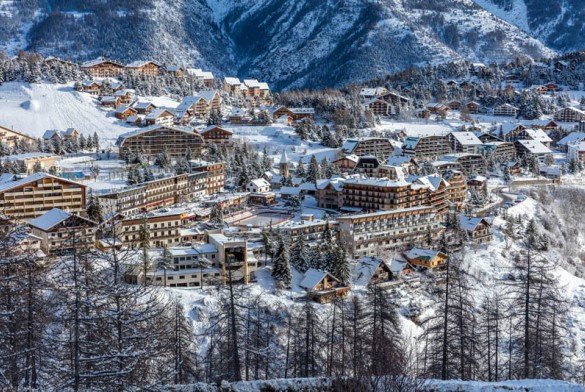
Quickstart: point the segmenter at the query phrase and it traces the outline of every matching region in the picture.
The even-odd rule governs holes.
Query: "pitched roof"
[[[409,259],[421,259],[430,260],[436,257],[440,252],[437,250],[427,249],[417,248],[415,247],[405,252],[405,256]]]
[[[62,210],[58,208],[53,208],[42,215],[36,218],[29,221],[28,224],[35,227],[45,231],[49,230],[55,226],[63,222],[73,215],[68,212]]]
[[[525,130],[526,133],[531,139],[539,141],[543,143],[552,142],[552,139],[541,129],[534,129],[530,128]]]
[[[364,257],[358,260],[358,261],[352,270],[352,279],[355,285],[366,286],[370,281],[372,277],[380,265],[385,265],[389,270],[390,268],[385,261],[379,258],[371,257]]]
[[[566,145],[579,142],[585,140],[585,132],[572,132],[557,142],[558,145]]]
[[[459,216],[459,225],[461,229],[468,231],[474,231],[476,228],[482,221],[489,225],[488,221],[481,217],[469,217],[463,214],[462,214],[460,215]]]
[[[239,79],[235,77],[225,77],[224,80],[225,83],[229,85],[240,85],[241,83]]]
[[[140,68],[148,64],[153,64],[160,67],[160,64],[157,63],[153,61],[147,60],[136,60],[138,61],[134,61],[126,65],[127,68]]]
[[[480,139],[472,132],[452,132],[450,135],[462,145],[465,146],[472,146],[481,145],[482,143]]]
[[[158,118],[159,117],[164,114],[167,113],[170,115],[174,116],[174,115],[171,111],[167,109],[160,108],[154,110],[147,115],[146,118],[147,119],[153,120]]]
[[[196,134],[192,129],[175,126],[166,126],[158,124],[153,125],[148,127],[142,128],[129,132],[119,135],[118,139],[116,143],[118,145],[127,138],[137,136],[162,128],[168,129],[170,130],[183,132],[189,134]]]
[[[279,164],[287,164],[289,162],[288,157],[286,152],[286,148],[284,149],[283,149],[280,160]]]
[[[120,67],[124,67],[123,65],[115,61],[106,59],[102,57],[99,57],[99,58],[82,63],[81,68],[93,67],[94,66],[104,63],[111,63],[115,65]]]
[[[52,178],[56,179],[81,186],[85,186],[76,182],[72,181],[46,173],[42,172],[38,172],[24,178],[14,181],[9,181],[0,183],[0,192],[4,192],[9,190],[32,182],[41,180],[45,178]]]
[[[551,153],[551,150],[539,141],[535,140],[517,140],[516,143],[518,143],[532,154],[547,154]]]
[[[215,129],[219,129],[224,132],[231,134],[233,134],[233,132],[227,129],[221,127],[217,125],[210,125],[205,128],[199,131],[199,133],[203,135],[204,134],[210,131]]]
[[[299,285],[309,291],[314,290],[317,285],[328,275],[335,279],[332,275],[325,271],[320,270],[312,268],[306,271]]]

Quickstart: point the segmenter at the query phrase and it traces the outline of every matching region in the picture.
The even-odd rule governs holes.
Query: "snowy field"
[[[315,155],[318,161],[322,160],[325,156],[330,161],[336,158],[339,149],[328,148],[318,143],[313,142],[303,141],[295,134],[293,127],[281,124],[274,124],[267,126],[258,126],[232,125],[226,124],[221,126],[234,132],[234,137],[238,138],[254,146],[258,151],[262,151],[265,147],[274,160],[279,159],[283,149],[286,149],[287,155],[292,162],[298,162],[300,158],[305,164],[310,161],[312,155]]]
[[[97,132],[105,147],[109,144],[113,144],[120,133],[128,132],[131,128],[121,124],[109,112],[98,107],[94,98],[87,94],[74,91],[72,85],[48,84],[31,84],[12,82],[0,85],[0,125],[27,133],[36,137],[42,136],[45,131],[51,129],[64,130],[72,127],[78,129],[81,133],[90,134]]]

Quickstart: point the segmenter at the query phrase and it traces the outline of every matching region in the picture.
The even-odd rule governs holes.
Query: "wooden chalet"
[[[418,248],[415,247],[405,252],[403,255],[407,262],[416,267],[420,267],[428,269],[432,269],[436,268],[445,264],[448,258],[446,254],[437,250]]]
[[[169,110],[165,109],[156,109],[149,113],[145,118],[145,125],[148,126],[153,125],[157,125],[172,126],[174,122],[175,117],[174,113]]]
[[[315,112],[313,108],[288,108],[282,106],[278,108],[273,112],[273,119],[275,120],[280,118],[283,116],[287,116],[291,118],[294,122],[309,118],[310,119],[314,119]]]
[[[153,76],[151,77],[157,76],[161,73],[162,67],[161,65],[153,61],[135,61],[125,66],[129,73],[136,75]]]
[[[349,293],[350,288],[342,284],[342,282],[328,272],[311,268],[305,272],[302,280],[299,285],[307,291],[307,297],[319,303],[328,303],[339,297],[345,297]]]
[[[53,208],[41,216],[29,221],[28,225],[32,228],[31,233],[41,239],[41,250],[47,254],[61,254],[69,252],[75,249],[86,249],[93,248],[98,224],[90,220],[57,208]]]
[[[211,143],[219,145],[231,145],[232,143],[233,132],[219,126],[215,125],[211,125],[200,131],[201,136],[202,136],[206,143]]]
[[[132,116],[136,116],[138,114],[137,110],[132,107],[128,106],[121,106],[120,108],[116,109],[115,114],[114,112],[115,117],[121,120],[125,120]]]
[[[396,279],[397,276],[394,274],[387,262],[379,258],[373,257],[364,257],[358,260],[352,272],[352,280],[355,285],[366,286],[379,285],[383,285]]]
[[[490,229],[491,225],[485,218],[479,217],[469,217],[463,214],[459,215],[459,225],[460,229],[464,231],[467,235],[470,242],[477,245],[489,243],[492,241],[493,237]]]
[[[93,77],[99,77],[103,78],[108,77],[116,77],[124,73],[125,69],[124,65],[114,61],[102,58],[98,58],[98,59],[86,62],[81,65],[80,69],[84,71]]]

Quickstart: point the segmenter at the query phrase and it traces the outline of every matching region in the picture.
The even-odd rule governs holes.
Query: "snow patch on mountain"
[[[527,7],[524,0],[512,0],[509,7],[504,9],[498,6],[489,0],[474,0],[475,3],[487,11],[510,24],[517,26],[525,32],[532,33],[528,22]]]

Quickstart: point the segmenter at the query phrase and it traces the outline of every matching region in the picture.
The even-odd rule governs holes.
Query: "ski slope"
[[[36,137],[42,136],[45,131],[51,129],[64,130],[72,127],[87,135],[96,132],[104,143],[103,147],[114,143],[119,134],[126,132],[131,128],[118,122],[111,111],[101,109],[94,98],[87,94],[74,91],[72,84],[65,85],[59,84],[31,84],[16,82],[9,82],[0,86],[0,125],[9,128],[21,131]]]

